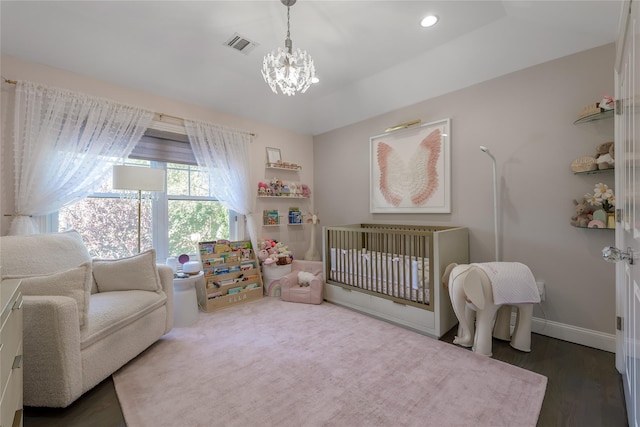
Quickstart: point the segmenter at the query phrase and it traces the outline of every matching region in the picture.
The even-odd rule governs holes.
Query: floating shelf
[[[597,113],[580,118],[575,121],[574,120],[574,125],[595,121],[601,120],[613,117],[614,115],[614,110],[612,109],[613,110],[608,110],[603,112]]]
[[[606,228],[592,227],[588,227],[574,226],[572,227],[581,229],[596,230],[615,230],[615,228],[611,228],[605,227]]]
[[[589,171],[579,172],[574,172],[574,175],[590,175],[597,174],[614,172],[615,168],[611,168],[607,169],[601,169]]]
[[[302,170],[302,167],[300,166],[294,167],[290,167],[272,166],[268,166],[267,164],[266,169],[269,169],[284,170],[289,171],[298,171]]]
[[[288,196],[256,196],[259,198],[278,199],[309,199],[309,197]]]

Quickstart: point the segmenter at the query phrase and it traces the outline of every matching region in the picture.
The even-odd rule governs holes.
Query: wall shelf
[[[608,169],[601,169],[589,171],[578,172],[574,172],[574,175],[589,175],[606,173],[610,173],[614,172],[615,168],[610,168]]]
[[[271,166],[266,166],[266,169],[284,170],[287,171],[301,171],[302,169],[302,167],[301,166],[293,167],[289,167]]]
[[[265,196],[259,195],[258,198],[277,199],[309,199],[309,197],[288,196]]]
[[[574,121],[574,125],[576,125],[613,118],[615,113],[614,109],[603,111],[593,114],[591,114]],[[588,171],[573,172],[574,175],[587,175],[606,174],[610,174],[615,171],[615,166],[607,169],[599,169]],[[580,215],[580,220],[574,220],[572,216],[572,227],[592,230],[596,229],[605,230],[615,230],[615,227],[611,228],[606,227],[602,228],[576,225],[581,223],[584,224],[584,214]],[[605,225],[609,222],[609,218],[605,219]],[[605,181],[610,180],[607,177]]]
[[[601,120],[613,117],[614,115],[614,111],[613,109],[602,112],[593,114],[580,118],[575,121],[574,120],[574,125],[595,121]]]

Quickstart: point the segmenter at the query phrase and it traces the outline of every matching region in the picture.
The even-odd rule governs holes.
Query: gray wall
[[[549,320],[541,333],[612,350],[615,319],[615,275],[613,266],[602,261],[600,255],[602,247],[614,244],[614,232],[610,230],[591,230],[574,228],[568,223],[574,211],[572,200],[592,191],[595,183],[604,182],[613,188],[614,174],[579,176],[572,174],[569,163],[579,156],[595,154],[595,147],[600,143],[613,140],[613,120],[581,125],[573,124],[583,106],[600,100],[604,94],[613,95],[615,46],[610,44],[516,72],[314,137],[315,206],[324,225],[372,222],[467,226],[470,234],[470,255],[472,263],[494,261],[492,166],[490,159],[478,149],[480,145],[488,146],[497,159],[501,213],[500,238],[502,260],[522,262],[529,266],[536,277],[546,282],[547,300],[535,309],[534,317]],[[385,128],[414,119],[430,122],[451,117],[452,191],[452,214],[370,214],[369,209],[369,138],[382,133]],[[537,320],[538,331],[543,324]],[[423,78],[429,79],[428,69]]]

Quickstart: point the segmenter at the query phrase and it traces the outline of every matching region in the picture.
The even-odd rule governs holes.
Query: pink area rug
[[[211,313],[200,313],[198,322],[191,327],[177,328],[113,375],[116,389],[128,427],[268,426],[535,426],[545,393],[547,377],[501,362],[331,304],[311,305],[282,302],[278,298],[266,297],[261,300]]]

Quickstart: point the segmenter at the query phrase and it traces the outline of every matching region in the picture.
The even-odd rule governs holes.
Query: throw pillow
[[[42,275],[26,277],[21,278],[22,293],[26,296],[66,296],[75,299],[78,309],[80,328],[88,322],[89,301],[91,282],[91,263],[87,262],[80,265],[79,267],[47,275]]]
[[[125,258],[110,260],[94,259],[93,264],[93,275],[99,292],[119,291],[128,290],[136,290],[157,291],[161,290],[161,285],[156,264],[156,253],[154,248],[136,255]]]

